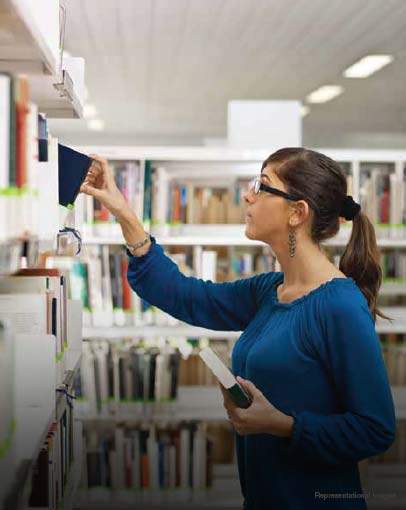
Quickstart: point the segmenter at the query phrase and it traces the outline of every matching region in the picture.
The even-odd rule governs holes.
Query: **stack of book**
[[[73,387],[65,387],[63,393],[58,396],[57,400],[62,401],[57,408],[62,406],[62,411],[57,413],[56,420],[52,422],[49,428],[44,441],[40,448],[33,472],[31,483],[32,490],[29,499],[29,507],[36,508],[47,508],[51,510],[57,510],[66,496],[69,479],[75,474],[71,472],[71,468],[74,462],[74,441],[78,440],[74,434],[74,410],[73,403],[69,395]],[[66,406],[64,401],[66,399]]]

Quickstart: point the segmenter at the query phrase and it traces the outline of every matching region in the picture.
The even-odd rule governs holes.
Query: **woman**
[[[81,190],[101,200],[120,222],[126,242],[129,258],[128,281],[139,296],[172,315],[188,323],[217,330],[244,330],[232,353],[233,370],[242,386],[253,396],[253,402],[248,409],[236,408],[223,390],[225,408],[235,428],[239,474],[245,509],[306,510],[316,508],[366,509],[359,478],[358,461],[385,452],[394,441],[396,425],[393,402],[379,342],[374,325],[377,315],[385,317],[375,306],[382,277],[373,225],[350,196],[346,196],[346,179],[339,165],[327,156],[304,148],[284,148],[264,160],[260,177],[244,196],[247,207],[246,236],[269,244],[284,271],[265,273],[233,282],[217,283],[184,276],[156,242],[146,233],[118,190],[104,160],[99,159],[103,172],[92,171]],[[335,235],[339,229],[339,216],[353,221],[351,237],[337,269],[320,250],[320,242]]]

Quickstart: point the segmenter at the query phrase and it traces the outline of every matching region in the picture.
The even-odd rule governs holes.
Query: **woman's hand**
[[[252,402],[249,408],[245,409],[237,407],[226,389],[220,384],[224,399],[224,406],[231,421],[237,433],[241,435],[251,434],[268,433],[278,436],[285,437],[290,437],[292,433],[294,419],[290,416],[286,415],[274,407],[266,398],[263,394],[252,382],[237,376],[237,382],[252,396]]]
[[[124,197],[118,188],[106,160],[94,154],[88,156],[94,160],[82,185],[81,186],[80,191],[97,199],[117,218],[130,208]]]

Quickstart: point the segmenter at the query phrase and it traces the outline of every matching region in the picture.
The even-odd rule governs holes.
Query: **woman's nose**
[[[255,196],[256,196],[253,191],[253,187],[250,187],[242,196],[245,202],[247,203],[251,203],[255,200]]]

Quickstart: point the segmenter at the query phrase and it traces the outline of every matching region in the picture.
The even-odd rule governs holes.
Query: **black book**
[[[67,207],[72,208],[83,182],[92,163],[92,159],[87,156],[61,144],[58,144],[58,160],[59,192],[59,204]]]

